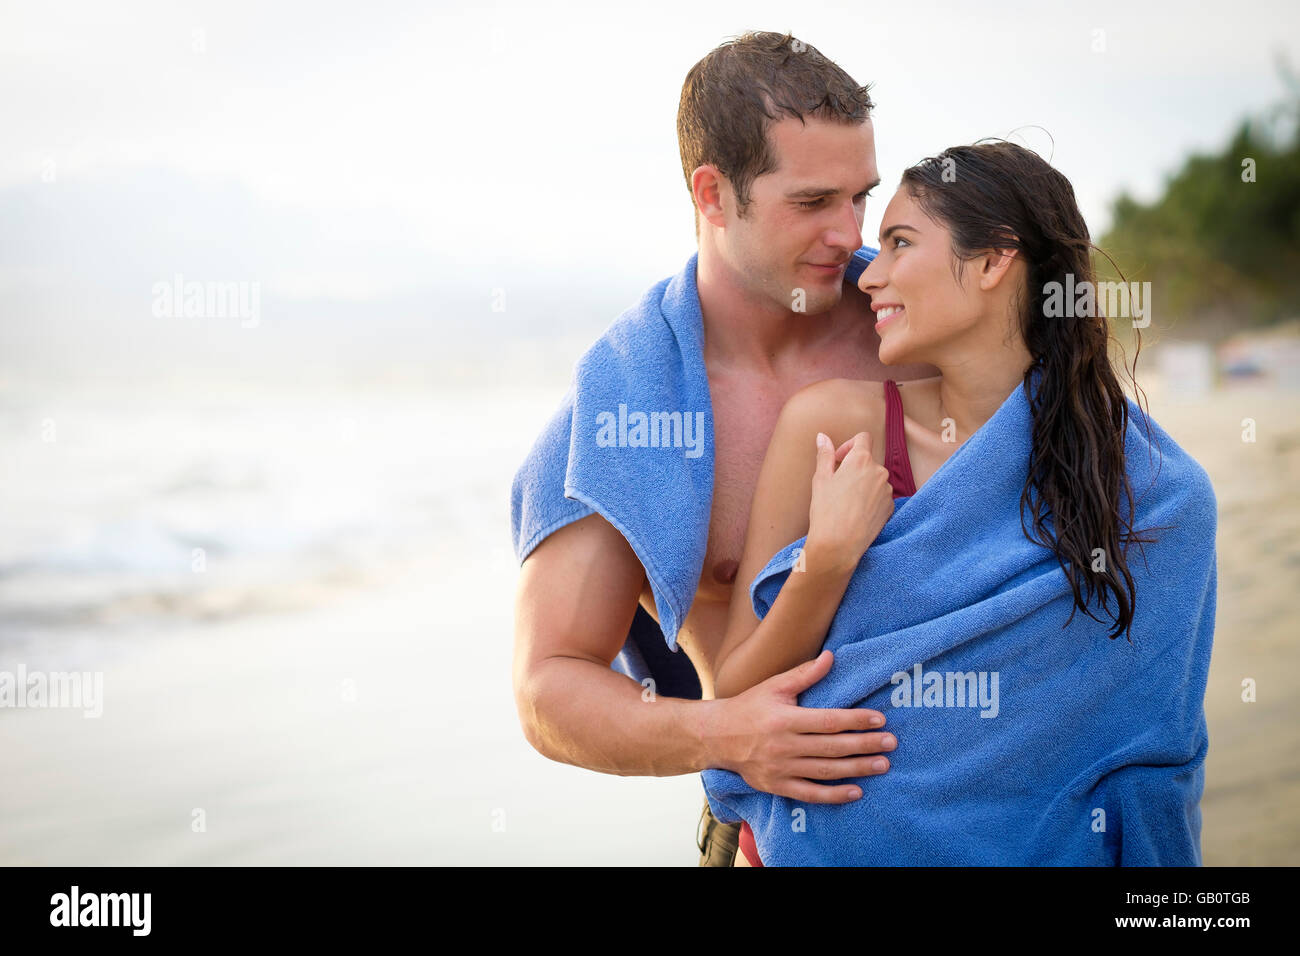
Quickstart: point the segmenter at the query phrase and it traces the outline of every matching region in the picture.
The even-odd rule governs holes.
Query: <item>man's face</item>
[[[872,123],[846,124],[809,117],[803,122],[789,116],[770,126],[768,136],[778,164],[776,170],[756,178],[750,190],[751,202],[742,219],[728,211],[724,253],[738,280],[757,297],[767,299],[787,310],[817,314],[828,310],[840,302],[845,265],[862,244],[861,234],[867,193],[879,182]]]

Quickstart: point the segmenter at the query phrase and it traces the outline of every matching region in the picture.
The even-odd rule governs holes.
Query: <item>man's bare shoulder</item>
[[[621,533],[599,514],[590,514],[560,528],[544,539],[522,564],[516,597],[517,653],[524,665],[563,655],[611,664],[623,645],[645,581],[645,572],[635,553]]]
[[[643,577],[644,573],[633,550],[622,533],[599,513],[592,513],[558,528],[540,542],[524,562],[525,567],[529,562],[550,564],[556,562],[596,562],[601,564],[612,559],[620,566],[634,566]]]

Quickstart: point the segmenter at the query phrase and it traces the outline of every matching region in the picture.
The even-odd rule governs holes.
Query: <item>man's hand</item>
[[[804,708],[796,705],[797,695],[827,675],[833,660],[831,651],[823,651],[817,658],[767,680],[733,698],[718,701],[709,734],[714,766],[739,773],[753,789],[808,803],[849,803],[863,796],[860,787],[850,784],[829,785],[812,782],[878,775],[889,770],[889,759],[878,755],[896,748],[896,741],[891,733],[862,733],[884,725],[885,715],[873,710]]]

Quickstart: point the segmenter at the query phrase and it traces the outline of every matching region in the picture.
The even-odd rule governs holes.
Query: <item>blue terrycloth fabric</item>
[[[620,315],[577,363],[569,390],[515,475],[510,503],[515,554],[521,563],[551,532],[597,511],[625,536],[647,572],[666,645],[676,652],[676,637],[693,601],[703,566],[712,504],[714,449],[711,397],[703,355],[703,322],[696,283],[697,254],[693,254],[678,275],[658,282],[631,308]],[[658,692],[671,696],[681,680],[669,667],[653,666],[635,628],[612,667],[638,680],[653,676]],[[853,282],[877,252],[865,246],[855,254],[845,277]],[[678,413],[681,423],[650,417]],[[638,414],[647,416],[644,429],[639,428]]]
[[[886,774],[859,779],[865,795],[850,805],[812,805],[753,791],[734,773],[714,769],[703,774],[707,797],[719,820],[749,822],[764,865],[1200,865],[1201,792],[1208,738],[1203,706],[1216,607],[1216,499],[1205,470],[1130,400],[1126,452],[1139,529],[1165,525],[1157,544],[1131,545],[1127,560],[1137,588],[1132,641],[1106,638],[1110,627],[1077,611],[1067,627],[1073,596],[1053,552],[1028,540],[1022,530],[1020,498],[1028,467],[1032,420],[1026,388],[1018,386],[989,421],[962,445],[912,497],[895,501],[895,512],[859,563],[824,644],[836,654],[830,674],[800,697],[802,706],[879,709],[899,741]],[[793,567],[802,539],[781,550],[756,577],[750,592],[757,615],[765,615]],[[976,706],[969,706],[970,678],[948,680],[948,674],[974,674]]]

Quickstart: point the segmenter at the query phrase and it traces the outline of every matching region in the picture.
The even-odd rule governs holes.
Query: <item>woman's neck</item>
[[[1034,359],[1018,335],[1010,345],[1000,343],[995,350],[984,349],[971,352],[961,357],[934,362],[942,376],[939,386],[939,403],[940,419],[952,419],[959,443],[969,437],[994,415],[1014,389],[1021,384]]]

